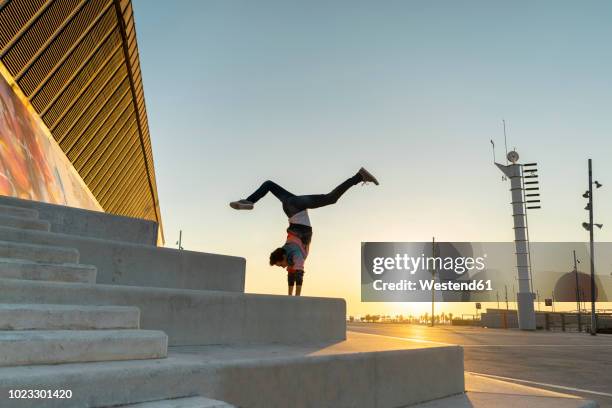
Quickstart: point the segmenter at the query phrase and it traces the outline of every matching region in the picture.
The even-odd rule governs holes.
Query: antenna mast
[[[508,152],[507,140],[506,129],[506,124],[505,119],[502,119],[503,125],[504,138],[505,148],[506,161],[506,165],[508,165],[508,158],[507,160]]]

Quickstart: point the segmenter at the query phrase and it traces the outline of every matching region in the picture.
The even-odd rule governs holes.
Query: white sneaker
[[[231,208],[238,210],[251,210],[254,208],[254,204],[251,202],[247,200],[244,199],[242,200],[232,202],[229,204]]]
[[[372,182],[376,185],[380,185],[377,179],[369,172],[364,168],[363,167],[357,172],[362,176],[363,182],[367,183],[368,182]]]

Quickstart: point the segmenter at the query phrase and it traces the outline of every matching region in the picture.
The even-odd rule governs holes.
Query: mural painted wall
[[[32,108],[27,105],[27,99],[10,85],[11,78],[6,74],[4,67],[0,67],[0,114],[0,195],[11,196],[20,198],[101,211],[102,209],[46,127]]]

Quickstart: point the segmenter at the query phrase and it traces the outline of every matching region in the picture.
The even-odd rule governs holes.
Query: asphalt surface
[[[598,402],[600,406],[612,408],[612,335],[603,335],[591,336],[587,334],[537,331],[533,332],[524,332],[517,330],[491,329],[472,327],[437,326],[432,328],[427,326],[389,323],[348,323],[348,330],[385,336],[445,344],[462,345],[464,350],[465,371],[501,377],[507,381],[579,396]]]

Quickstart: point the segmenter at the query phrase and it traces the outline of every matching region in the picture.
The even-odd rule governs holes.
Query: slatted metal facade
[[[153,220],[161,225],[161,221],[150,138],[131,0],[0,0],[0,59],[30,102],[105,211],[111,213]]]

